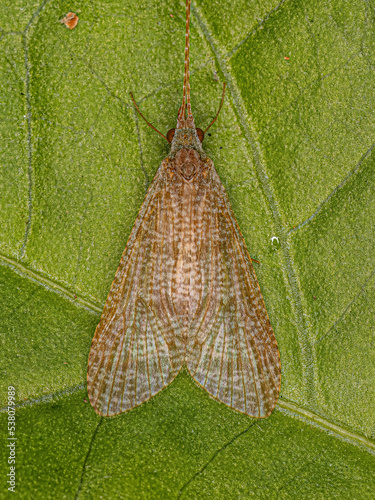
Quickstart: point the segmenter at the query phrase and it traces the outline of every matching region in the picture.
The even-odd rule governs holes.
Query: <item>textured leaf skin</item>
[[[166,390],[134,410],[112,419],[102,419],[91,409],[85,389],[70,394],[70,388],[85,386],[90,344],[125,245],[145,195],[145,189],[167,152],[167,143],[135,119],[128,91],[133,91],[142,102],[142,112],[165,134],[174,123],[182,82],[184,16],[181,0],[98,1],[73,4],[64,0],[41,2],[3,0],[1,4],[0,91],[2,98],[0,190],[1,254],[96,306],[88,311],[27,274],[21,276],[12,267],[1,266],[1,401],[5,407],[8,383],[16,384],[19,401],[37,399],[35,404],[17,409],[19,440],[17,498],[75,498],[80,487],[78,498],[176,498],[185,484],[181,498],[371,499],[375,488],[373,444],[375,423],[374,351],[375,283],[373,272],[375,154],[371,150],[375,135],[374,109],[375,21],[372,2],[332,0],[313,1],[195,0],[192,21],[192,101],[197,126],[205,128],[216,113],[226,69],[233,76],[221,116],[205,140],[205,149],[214,162],[252,257],[260,259],[257,276],[280,350],[283,370],[280,404],[268,419],[255,422],[208,397],[184,370]],[[316,424],[308,416],[302,421],[280,408],[288,401],[369,440],[361,447]],[[279,212],[292,260],[285,261],[284,243],[273,245],[270,238],[281,235],[275,217]],[[80,9],[78,26],[71,31],[57,21],[70,10]],[[288,282],[287,269],[291,264],[302,301],[299,308]],[[250,140],[256,141],[267,177],[264,182]],[[7,413],[0,413],[0,430],[6,442]],[[277,211],[270,207],[265,186],[273,190]],[[22,256],[31,199],[31,230]],[[2,445],[0,463],[7,464],[7,448]],[[240,107],[231,94],[237,90],[244,102]],[[299,325],[297,312],[306,319],[306,327]],[[6,497],[5,483],[0,495]]]

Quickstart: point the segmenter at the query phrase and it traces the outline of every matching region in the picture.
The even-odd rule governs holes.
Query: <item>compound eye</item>
[[[196,128],[196,130],[198,137],[201,143],[202,141],[203,143],[204,137],[204,133],[202,129],[198,128]]]
[[[171,143],[173,139],[175,132],[175,128],[171,129],[170,129],[167,134],[167,139],[169,143]]]

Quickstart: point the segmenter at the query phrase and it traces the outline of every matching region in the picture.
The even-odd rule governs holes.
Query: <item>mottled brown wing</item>
[[[92,342],[88,365],[88,390],[90,401],[96,412],[102,415],[109,416],[124,412],[139,405],[150,398],[171,382],[181,368],[183,361],[183,349],[179,343],[179,325],[168,293],[165,262],[172,258],[174,247],[171,237],[171,226],[173,219],[171,201],[165,188],[163,164],[155,177],[139,213],[125,249]]]
[[[254,417],[261,418],[267,417],[276,405],[280,388],[281,374],[280,359],[277,344],[249,255],[225,191],[213,166],[206,184],[210,186],[206,196],[202,214],[205,238],[198,243],[201,280],[201,300],[190,329],[190,341],[187,348],[186,364],[193,378],[214,397],[232,408]]]

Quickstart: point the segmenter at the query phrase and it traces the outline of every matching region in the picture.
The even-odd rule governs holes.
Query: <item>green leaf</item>
[[[148,186],[169,146],[136,115],[128,93],[132,90],[145,116],[164,133],[175,125],[182,89],[185,2],[71,2],[45,0],[40,3],[18,0],[1,4],[0,87],[2,114],[0,245],[0,333],[1,461],[9,473],[7,387],[16,387],[16,491],[19,498],[362,498],[372,498],[375,485],[375,357],[374,194],[375,35],[372,2],[227,1],[197,0],[192,4],[191,53],[192,106],[197,126],[205,129],[217,111],[224,80],[228,86],[224,108],[203,144],[226,188],[251,256],[262,261],[256,272],[280,349],[282,365],[281,398],[271,418],[257,421],[230,410],[196,386],[184,370],[166,390],[131,412],[112,418],[99,418],[87,401],[86,368],[90,344],[121,255]],[[71,31],[58,21],[71,10],[79,15],[78,26]],[[2,488],[0,498],[8,498],[7,485]]]

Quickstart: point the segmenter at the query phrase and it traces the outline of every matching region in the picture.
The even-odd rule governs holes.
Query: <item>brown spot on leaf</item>
[[[70,12],[66,14],[66,15],[64,18],[59,21],[64,24],[66,24],[64,25],[70,29],[74,29],[75,28],[77,24],[79,19],[77,15],[74,13]]]

